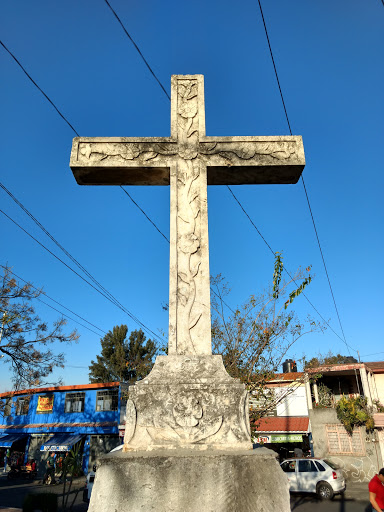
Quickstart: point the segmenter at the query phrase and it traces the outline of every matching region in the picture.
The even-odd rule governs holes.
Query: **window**
[[[4,399],[6,400],[1,400],[1,404],[0,411],[3,410],[4,417],[5,416],[10,416],[11,414],[12,402],[12,398],[8,397]]]
[[[315,463],[319,471],[323,472],[326,471],[326,470],[322,464],[319,463],[321,462],[315,461]]]
[[[299,460],[299,464],[298,471],[301,472],[317,472],[317,469],[313,461],[311,460]]]
[[[117,411],[118,407],[118,390],[116,389],[114,390],[102,391],[98,391],[97,394],[96,407],[96,411]]]
[[[27,397],[23,397],[17,398],[16,402],[15,413],[17,415],[24,415],[28,414],[30,398],[29,396],[25,396]]]
[[[342,424],[326,425],[326,432],[328,440],[328,449],[330,454],[344,454],[365,455],[365,451],[360,429],[354,429],[352,436],[347,433]]]
[[[285,461],[281,466],[282,470],[285,472],[295,472],[296,462],[297,461]]]
[[[84,412],[85,392],[78,392],[76,393],[68,393],[66,394],[65,403],[65,412],[68,413],[80,412]]]

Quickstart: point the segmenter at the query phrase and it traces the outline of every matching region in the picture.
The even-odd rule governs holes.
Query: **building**
[[[266,416],[257,421],[254,427],[254,434],[253,441],[257,446],[263,445],[279,453],[280,460],[294,456],[296,448],[296,454],[302,452],[307,454],[311,452],[311,433],[308,412],[308,402],[306,393],[305,374],[298,372],[285,372],[277,375],[266,384],[267,394],[269,391],[272,408],[267,412]],[[260,409],[262,404],[251,397],[250,401],[252,409]]]
[[[355,482],[368,482],[384,464],[384,438],[383,434],[384,422],[384,414],[378,411],[378,403],[384,399],[384,363],[362,363],[326,365],[311,369],[308,373],[307,388],[310,421],[312,429],[314,454],[317,457],[330,459],[342,468],[347,480]],[[366,399],[368,407],[372,410],[375,423],[375,428],[373,432],[368,432],[364,426],[356,427],[350,436],[337,416],[336,409],[337,402],[344,396],[349,397],[361,396]],[[312,375],[317,375],[317,379],[311,379]]]
[[[82,467],[84,472],[97,461],[100,455],[106,453],[123,442],[119,429],[124,422],[126,390],[118,381],[111,383],[48,387],[23,390],[0,394],[4,407],[4,416],[0,418],[0,463],[4,464],[4,456],[8,453],[8,464],[18,461],[23,463],[32,458],[36,460],[39,474],[44,473],[46,456],[50,450],[62,455],[79,442],[83,457]]]

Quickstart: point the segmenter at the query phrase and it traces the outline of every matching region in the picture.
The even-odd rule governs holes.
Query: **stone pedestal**
[[[202,451],[180,450],[165,450],[134,452],[121,452],[110,454],[101,459],[92,493],[89,512],[137,512],[141,511],[176,512],[290,512],[290,505],[288,483],[286,476],[281,470],[277,461],[275,452],[262,448],[252,450],[228,451],[212,450]]]
[[[129,399],[127,403],[124,451],[188,448],[192,450],[221,449],[230,450],[252,449],[250,434],[248,394],[243,384],[229,376],[225,369],[220,355],[195,356],[176,355],[157,357],[154,367],[148,377],[129,388]]]

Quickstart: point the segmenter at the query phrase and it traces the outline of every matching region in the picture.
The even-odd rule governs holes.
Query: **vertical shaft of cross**
[[[199,157],[199,139],[205,136],[205,123],[203,77],[199,75],[172,76],[171,105],[171,137],[178,142],[178,156],[171,165],[170,172],[171,203],[170,250],[170,288],[169,311],[169,354],[200,355],[211,355],[210,286],[208,243],[207,182],[207,170],[205,162]]]

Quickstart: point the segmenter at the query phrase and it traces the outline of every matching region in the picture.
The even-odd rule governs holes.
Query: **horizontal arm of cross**
[[[305,165],[305,160],[303,144],[301,136],[227,137],[212,137],[208,136],[200,139],[199,148],[199,154],[208,167],[207,180],[209,185],[262,184],[285,184],[297,182]]]
[[[172,162],[183,157],[179,155],[181,147],[176,140],[169,138],[84,138],[76,137],[73,142],[70,165],[78,183],[84,185],[170,185],[169,169]],[[207,183],[215,185],[297,183],[305,164],[303,144],[301,136],[239,137],[204,137],[200,138],[195,156],[207,166]]]

